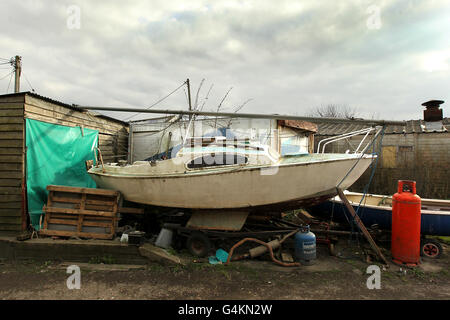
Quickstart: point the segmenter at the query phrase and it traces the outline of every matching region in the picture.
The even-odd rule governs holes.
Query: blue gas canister
[[[299,232],[296,233],[295,238],[295,255],[297,260],[304,265],[308,265],[313,263],[316,258],[316,238],[315,234],[310,231],[309,225],[308,225],[301,228]]]

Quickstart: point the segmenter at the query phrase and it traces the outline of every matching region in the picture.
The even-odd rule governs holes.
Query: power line
[[[34,89],[26,76],[22,70],[22,74],[24,75],[25,79],[32,91],[33,92],[35,92],[35,89]]]
[[[9,92],[9,88],[11,83],[13,73],[12,71],[10,78],[7,90],[7,94]]]
[[[4,77],[0,78],[0,80],[2,80],[10,75],[14,73],[14,70],[12,71],[6,75]]]
[[[156,102],[150,106],[143,110],[147,110],[153,107],[167,98],[178,90],[186,84],[186,82],[183,82],[181,85],[167,95]],[[124,119],[124,121],[126,121],[134,117],[139,114],[139,112],[129,117]]]

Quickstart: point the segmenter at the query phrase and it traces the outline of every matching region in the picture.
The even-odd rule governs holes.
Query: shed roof
[[[300,130],[306,132],[311,132],[316,133],[318,128],[318,126],[314,123],[306,121],[294,120],[278,120],[278,125],[292,128]]]
[[[444,133],[450,131],[450,119],[445,117],[442,121],[442,125],[438,122],[426,122],[423,120],[407,120],[405,126],[393,125],[387,125],[385,132],[387,134],[400,134],[423,133],[428,133],[437,132]],[[342,123],[338,124],[334,123],[322,122],[319,121],[315,122],[318,126],[318,130],[317,135],[330,136],[338,135],[362,129],[367,128],[367,125],[361,124],[354,124],[350,119],[348,124]]]
[[[44,101],[68,108],[74,110],[88,113],[96,117],[102,118],[108,120],[121,123],[121,124],[128,125],[128,123],[124,121],[91,111],[79,107],[73,104],[69,104],[47,97],[38,94],[33,92],[27,91],[26,92],[12,93],[8,94],[0,95],[0,100],[4,97],[10,97],[23,95],[27,95]]]

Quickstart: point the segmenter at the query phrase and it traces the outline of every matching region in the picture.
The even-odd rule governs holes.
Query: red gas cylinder
[[[421,198],[416,193],[416,181],[399,180],[398,185],[398,192],[393,196],[392,215],[392,225],[391,248],[393,261],[398,264],[414,266],[420,263],[420,252],[421,208]]]

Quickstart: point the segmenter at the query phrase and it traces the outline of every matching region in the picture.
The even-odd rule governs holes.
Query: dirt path
[[[230,266],[210,265],[206,262],[198,263],[191,263],[185,267],[178,266],[166,267],[154,263],[145,266],[137,267],[110,265],[80,264],[81,274],[81,288],[72,290],[67,289],[66,281],[69,276],[66,272],[67,264],[63,265],[54,262],[0,263],[0,298],[5,299],[185,299],[287,299],[291,300],[316,299],[450,299],[450,259],[447,246],[446,251],[440,260],[424,260],[420,268],[404,270],[394,265],[384,271],[381,267],[381,289],[368,289],[366,283],[369,276],[366,272],[368,264],[359,259],[340,258],[329,256],[326,252],[319,250],[316,265],[296,268],[285,268],[275,265],[269,261],[245,261],[233,262]]]

